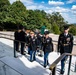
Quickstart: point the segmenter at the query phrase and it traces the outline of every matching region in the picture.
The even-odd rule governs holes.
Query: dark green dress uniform
[[[19,34],[18,29],[16,32],[15,30],[14,36],[15,40],[16,40],[18,41],[14,41],[14,46],[16,51],[19,51],[19,41],[18,43],[19,39]]]
[[[66,36],[65,33],[61,33],[63,34],[60,34],[58,41],[58,50],[61,54],[66,53],[71,53],[72,52],[73,44],[73,36],[72,35],[68,33]],[[64,68],[65,64],[64,65],[65,59],[68,57],[64,57],[61,61],[61,74],[65,73],[64,72]]]
[[[73,44],[73,36],[70,34],[68,33],[66,36],[63,32],[62,34],[60,34],[58,42],[58,49],[61,54],[66,53],[71,53],[72,52]]]
[[[21,53],[23,56],[24,54],[25,56],[24,51],[26,40],[26,34],[22,29],[19,34],[19,41],[22,41],[20,42],[21,46]],[[25,42],[25,43],[24,44],[24,42]]]
[[[49,53],[53,51],[53,47],[52,38],[48,36],[47,38],[45,37],[43,41],[43,45],[44,57],[44,66],[45,68],[48,64],[48,57]],[[45,36],[50,33],[47,31],[45,32]]]
[[[29,42],[30,55],[30,61],[32,62],[36,60],[36,54],[37,44],[37,40],[35,36],[34,37],[30,37]]]
[[[19,35],[19,39],[21,47],[21,54],[24,55],[26,55],[24,53],[25,43],[23,42],[26,42],[26,34],[24,30],[24,28],[21,24],[19,27],[20,30]]]

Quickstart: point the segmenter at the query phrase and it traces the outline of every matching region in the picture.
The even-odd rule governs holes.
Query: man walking
[[[49,53],[53,51],[53,46],[52,39],[53,38],[49,37],[49,31],[47,31],[46,30],[45,35],[43,42],[43,46],[44,56],[44,67],[46,68],[47,65],[49,65],[48,61],[48,57]]]
[[[73,44],[73,37],[69,32],[69,27],[68,26],[64,26],[64,32],[61,34],[60,35],[58,41],[58,53],[59,51],[61,55],[64,53],[71,53],[72,52]],[[64,57],[61,61],[61,69],[60,73],[63,74],[64,74],[64,71],[65,63],[64,63],[67,57],[68,56]]]

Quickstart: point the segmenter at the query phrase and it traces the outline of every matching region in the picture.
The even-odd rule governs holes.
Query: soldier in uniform
[[[24,53],[25,43],[23,42],[26,42],[26,34],[24,30],[24,28],[21,24],[20,26],[20,30],[21,30],[19,33],[19,41],[22,41],[20,42],[21,48],[21,54],[24,55],[26,55]]]
[[[21,30],[20,29],[19,27],[17,31],[15,31],[14,36],[14,37],[16,41],[14,41],[15,50],[19,52],[19,34]]]
[[[32,62],[36,60],[36,54],[37,44],[37,40],[35,36],[35,33],[31,31],[30,34],[29,41],[29,45],[28,43],[30,50],[30,61]]]
[[[68,26],[64,26],[64,32],[61,34],[60,35],[58,41],[58,53],[59,51],[61,55],[64,53],[71,53],[72,52],[73,44],[73,36],[67,31],[69,31],[69,27]],[[61,69],[60,73],[63,74],[64,74],[64,69],[65,63],[64,65],[65,59],[68,57],[64,57],[61,61]]]
[[[42,57],[42,52],[41,48],[42,42],[42,38],[40,33],[39,31],[36,35],[37,39],[37,53],[41,53],[39,54],[37,55]]]
[[[53,51],[53,47],[52,38],[49,37],[49,31],[45,31],[45,36],[43,41],[43,45],[44,57],[44,67],[45,67],[49,64],[48,61],[48,57],[49,53]]]
[[[30,37],[30,33],[31,32],[27,33],[26,40],[26,46],[28,53],[29,55],[30,53],[29,41],[31,36]]]

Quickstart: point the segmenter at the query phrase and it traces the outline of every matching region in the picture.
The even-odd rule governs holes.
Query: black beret
[[[49,31],[45,31],[44,33],[45,35],[49,34]]]
[[[64,26],[64,30],[67,30],[69,27],[70,26]]]

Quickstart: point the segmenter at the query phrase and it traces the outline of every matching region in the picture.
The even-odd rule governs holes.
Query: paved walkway
[[[0,59],[7,57],[5,58],[7,58],[6,61],[11,60],[12,61],[13,60],[17,60],[15,62],[13,61],[14,62],[9,64],[12,64],[12,67],[15,63],[16,62],[20,63],[22,67],[26,69],[26,74],[24,75],[31,75],[29,74],[36,75],[49,75],[51,71],[48,69],[50,67],[45,68],[41,65],[43,65],[43,57],[38,57],[37,55],[37,60],[34,62],[33,63],[29,62],[29,55],[27,54],[24,56],[20,55],[22,54],[17,53],[18,58],[14,58],[13,55],[14,55],[13,52],[13,42],[9,40],[0,38]],[[4,67],[4,65],[1,61],[0,64],[0,75],[22,75],[20,74],[7,66]],[[50,65],[55,59],[59,57],[59,56],[56,52],[52,52],[51,54],[50,52],[49,59],[50,59],[49,61]],[[71,74],[69,75],[76,75],[75,71],[74,73],[75,67],[76,58],[74,55],[72,59],[71,70]],[[59,75],[60,69],[60,61],[59,64],[58,63],[57,68],[56,75]],[[65,74],[63,75],[67,75],[67,71],[68,65],[69,60],[66,61],[66,65]],[[75,47],[74,49],[76,49]]]

